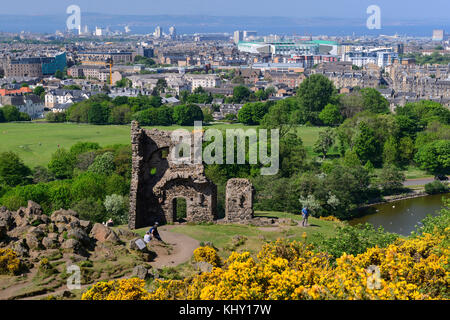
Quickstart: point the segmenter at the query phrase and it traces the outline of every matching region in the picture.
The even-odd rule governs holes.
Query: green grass
[[[50,160],[51,156],[59,147],[68,149],[76,143],[81,141],[96,142],[103,146],[115,144],[130,144],[130,125],[106,125],[102,126],[96,125],[65,123],[54,123],[32,122],[30,123],[0,123],[0,152],[12,151],[18,154],[28,166],[33,167],[39,165],[46,166]],[[310,127],[298,127],[297,129],[301,136],[308,151],[312,153],[312,146],[317,139],[319,132],[324,128]],[[204,129],[213,128],[221,130],[226,129],[239,129],[258,128],[255,126],[247,126],[240,124],[231,124],[219,123],[208,126],[204,126]],[[174,125],[166,127],[162,126],[146,127],[144,128],[154,128],[162,130],[174,130],[182,128],[193,130],[192,126],[183,127]]]
[[[279,228],[269,226],[265,227],[260,227],[248,225],[234,224],[192,224],[176,225],[169,230],[173,232],[184,234],[201,242],[212,242],[214,246],[219,249],[219,253],[222,258],[227,258],[231,252],[230,247],[233,238],[237,235],[245,236],[247,239],[244,244],[236,249],[238,252],[247,251],[253,254],[257,253],[265,243],[274,241],[280,238],[286,238],[290,240],[304,241],[303,232],[307,235],[306,241],[312,241],[312,234],[319,234],[323,237],[330,237],[334,235],[336,227],[341,223],[320,220],[315,218],[309,218],[309,227],[283,225]],[[301,220],[301,216],[282,212],[261,212],[257,211],[254,216],[259,217],[289,218],[297,221]],[[149,228],[144,228],[135,231],[142,236]]]

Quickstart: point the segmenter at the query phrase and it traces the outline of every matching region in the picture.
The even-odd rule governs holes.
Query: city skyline
[[[416,19],[423,20],[428,18],[449,20],[450,3],[446,0],[438,0],[428,1],[424,7],[422,1],[415,0],[411,1],[367,0],[345,0],[338,2],[327,0],[320,2],[312,2],[285,0],[278,1],[275,6],[272,1],[266,0],[257,1],[253,0],[245,1],[231,0],[224,2],[220,1],[192,0],[188,1],[172,0],[170,8],[164,0],[155,0],[151,2],[143,0],[130,0],[126,2],[113,2],[105,0],[92,1],[86,0],[63,0],[56,3],[52,0],[42,0],[38,3],[31,0],[23,0],[19,8],[15,3],[3,3],[0,14],[15,15],[47,15],[64,14],[66,9],[70,5],[79,5],[84,13],[92,13],[130,15],[196,15],[219,16],[243,16],[312,18],[319,17],[329,17],[347,19],[356,19],[366,17],[366,8],[371,5],[376,5],[380,7],[384,18],[391,20],[403,20]]]

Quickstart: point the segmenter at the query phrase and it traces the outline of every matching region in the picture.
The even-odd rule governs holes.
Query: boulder
[[[71,229],[70,229],[67,234],[68,238],[70,239],[70,238],[78,240],[81,243],[86,246],[88,246],[91,244],[91,240],[87,234],[84,230],[78,227],[75,228]]]
[[[3,208],[0,208],[0,223],[4,223],[8,231],[12,229],[14,226],[14,220],[12,215],[10,211],[6,210],[1,210],[5,207],[1,207]]]
[[[133,270],[132,276],[144,280],[147,278],[148,278],[148,270],[145,266],[139,265],[141,266],[136,266]]]
[[[17,210],[17,211],[12,213],[12,216],[14,220],[17,227],[21,227],[25,226],[30,225],[28,218],[29,216],[25,214],[25,210],[27,209],[22,207]]]
[[[0,222],[0,240],[6,239],[7,237],[7,228],[6,223],[2,222]]]
[[[92,223],[90,221],[84,220],[79,220],[80,227],[86,231],[86,233],[90,233],[90,232],[92,229]]]
[[[213,265],[207,262],[201,261],[199,263],[198,261],[195,265],[196,270],[202,272],[202,273],[207,272],[211,272],[214,267]]]
[[[12,249],[19,255],[17,256],[25,257],[29,256],[29,250],[27,245],[24,239],[23,239],[14,243],[14,244],[12,247]]]
[[[67,226],[68,229],[76,229],[80,228],[80,223],[78,219],[76,218],[72,218],[72,220]]]
[[[72,210],[70,210],[60,209],[60,210],[53,212],[50,218],[53,222],[63,222],[67,223],[73,221],[74,219],[72,218],[77,218],[78,220],[78,213]],[[65,218],[60,218],[63,217]]]
[[[79,253],[83,251],[81,243],[78,240],[74,239],[69,239],[65,241],[64,241],[61,247],[64,251],[72,253]]]
[[[47,249],[59,248],[58,234],[54,233],[50,233],[45,237],[43,238],[42,243],[42,245]]]
[[[25,238],[27,245],[31,250],[35,250],[40,249],[41,243],[41,242],[36,235],[32,233],[28,233]]]
[[[94,238],[98,241],[100,242],[104,242],[108,241],[111,242],[116,243],[120,241],[120,239],[113,230],[106,226],[102,224],[98,223],[96,223],[93,227],[90,233],[90,236]]]
[[[26,216],[31,217],[35,215],[42,215],[43,213],[42,207],[38,204],[30,200],[29,199],[27,207],[25,210],[25,214]]]
[[[27,234],[29,234],[33,235],[40,240],[42,240],[45,236],[45,229],[44,229],[39,226],[37,227],[30,227],[28,230]]]

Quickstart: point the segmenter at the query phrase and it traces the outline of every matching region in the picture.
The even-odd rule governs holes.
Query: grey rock
[[[2,222],[0,222],[0,240],[6,239],[7,237],[7,228],[6,223]]]
[[[142,266],[136,266],[133,270],[132,276],[137,277],[140,279],[145,280],[147,277],[148,279],[148,269],[146,267]]]
[[[70,229],[67,234],[68,238],[76,239],[77,240],[81,243],[86,246],[89,246],[91,242],[90,238],[84,230],[78,227],[76,228]]]
[[[213,270],[214,266],[208,262],[200,261],[201,262],[197,262],[195,265],[196,270],[202,272],[211,272]]]
[[[92,223],[90,221],[84,220],[79,220],[80,227],[84,229],[87,232],[85,233],[90,233],[90,232],[92,229]]]
[[[41,242],[36,235],[32,233],[28,233],[25,238],[26,240],[27,245],[31,250],[35,250],[40,249],[41,243]]]

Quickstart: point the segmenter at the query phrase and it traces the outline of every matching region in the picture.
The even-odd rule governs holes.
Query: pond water
[[[364,216],[349,221],[350,225],[355,225],[359,223],[370,223],[376,228],[382,226],[386,231],[396,233],[407,236],[412,232],[422,219],[429,215],[437,215],[444,205],[443,198],[449,198],[450,194],[438,195],[434,195],[397,201],[395,202],[381,204],[369,207],[362,210]]]

